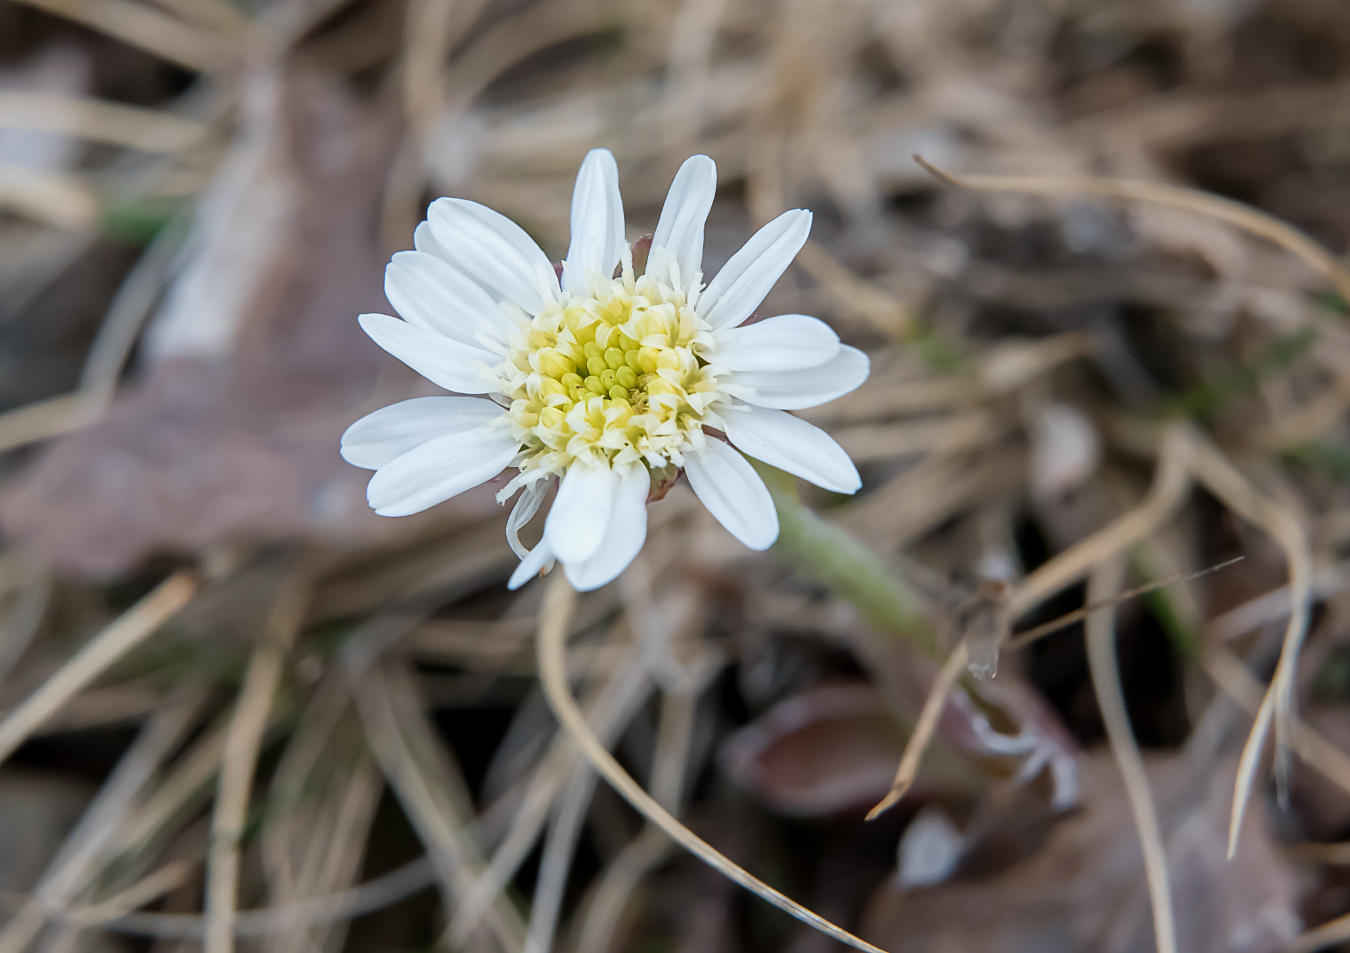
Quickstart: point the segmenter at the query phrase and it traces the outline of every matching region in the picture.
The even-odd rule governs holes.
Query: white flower
[[[414,236],[416,250],[396,253],[386,271],[385,294],[404,320],[381,314],[361,315],[361,325],[379,346],[446,390],[491,397],[444,396],[412,399],[383,408],[351,425],[341,442],[347,462],[377,471],[368,486],[368,503],[382,516],[414,514],[490,479],[509,466],[520,470],[497,496],[500,502],[523,490],[507,524],[507,537],[522,562],[509,583],[513,589],[561,559],[571,584],[582,590],[603,586],[627,567],[645,542],[648,492],[684,471],[700,500],[731,533],[752,549],[764,550],[776,540],[779,526],[770,494],[742,452],[835,492],[855,493],[861,482],[846,452],[821,430],[785,412],[824,403],[856,389],[868,376],[869,360],[817,319],[792,313],[742,327],[806,241],[812,218],[807,210],[788,211],[758,231],[705,288],[701,271],[705,222],[715,194],[716,166],[706,155],[689,158],[674,179],[654,234],[644,275],[635,275],[612,153],[600,148],[587,155],[576,180],[571,213],[571,242],[560,279],[546,255],[521,227],[482,205],[454,197],[436,200]],[[532,552],[519,544],[518,531],[533,518],[555,477],[561,481],[540,542]],[[724,432],[730,445],[704,429]]]

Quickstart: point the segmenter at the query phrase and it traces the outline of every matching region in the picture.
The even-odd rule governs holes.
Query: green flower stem
[[[879,633],[902,638],[929,657],[940,661],[944,656],[918,597],[903,580],[887,569],[879,555],[841,527],[826,520],[801,502],[794,476],[750,458],[750,462],[764,480],[774,500],[781,530],[772,551],[782,560],[826,587],[859,610],[865,622]]]

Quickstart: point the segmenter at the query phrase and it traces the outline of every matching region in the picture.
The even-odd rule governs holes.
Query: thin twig
[[[885,952],[844,930],[792,900],[738,866],[697,836],[662,807],[635,782],[595,737],[571,694],[566,669],[565,646],[568,623],[576,595],[563,573],[556,573],[546,593],[538,642],[539,668],[547,699],[556,716],[592,765],[630,804],[687,850],[728,878],[805,923],[856,949],[877,953]]]
[[[1123,567],[1118,557],[1100,565],[1091,575],[1088,593],[1107,603],[1089,616],[1086,628],[1087,650],[1090,672],[1109,741],[1121,771],[1141,844],[1153,915],[1157,953],[1177,953],[1176,930],[1164,843],[1143,762],[1129,719],[1121,685],[1116,654],[1113,604],[1108,600],[1113,591],[1119,588]]]

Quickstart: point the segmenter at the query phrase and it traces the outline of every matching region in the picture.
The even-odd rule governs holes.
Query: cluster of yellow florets
[[[723,396],[709,367],[695,353],[711,342],[707,329],[681,295],[647,277],[634,279],[630,271],[623,279],[591,279],[591,293],[549,306],[518,333],[502,369],[502,393],[511,399],[511,419],[525,445],[521,471],[563,472],[576,458],[592,464],[625,464],[642,459],[652,468],[682,464],[682,451],[702,445],[704,419]]]

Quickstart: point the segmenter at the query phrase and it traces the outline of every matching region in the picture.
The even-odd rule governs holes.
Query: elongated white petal
[[[535,577],[551,565],[556,558],[545,538],[538,545],[525,556],[508,581],[508,589],[513,590],[517,589]]]
[[[818,366],[796,371],[758,371],[738,372],[731,376],[723,386],[727,392],[747,402],[758,406],[788,410],[804,409],[826,403],[854,390],[866,380],[871,365],[866,355],[852,347],[841,345],[837,354],[830,360]]]
[[[726,412],[723,416],[728,438],[743,453],[807,480],[825,489],[840,493],[853,494],[861,487],[861,480],[855,466],[845,451],[828,434],[807,422],[782,411],[757,407],[748,407],[740,412]]]
[[[363,313],[358,320],[364,331],[382,348],[434,383],[449,390],[467,394],[479,394],[491,392],[497,385],[482,368],[490,369],[501,363],[501,357],[481,348],[455,341],[388,315]]]
[[[839,352],[839,338],[828,325],[816,318],[798,314],[772,317],[751,325],[724,329],[713,333],[718,348],[709,361],[717,366],[738,371],[779,371],[796,370],[816,366],[832,359]]]
[[[555,270],[544,253],[522,228],[504,216],[477,203],[458,198],[440,198],[430,205],[427,222],[435,243],[448,262],[483,286],[494,299],[512,301],[530,315],[538,314],[545,302],[557,298],[559,288]]]
[[[519,558],[524,558],[529,551],[519,540],[519,531],[534,518],[553,480],[549,479],[541,479],[526,486],[519,496],[506,525],[506,532],[508,543]]]
[[[598,549],[587,559],[581,562],[564,562],[564,568],[569,581],[578,591],[588,591],[607,584],[624,571],[637,555],[645,541],[647,530],[647,516],[646,501],[650,488],[650,478],[646,467],[640,464],[633,464],[621,470],[616,470],[617,478],[613,508],[605,536]]]
[[[473,430],[431,440],[400,456],[378,470],[368,485],[367,500],[381,516],[402,516],[417,513],[490,479],[511,463],[520,445],[504,428],[481,427]]]
[[[402,317],[411,324],[476,347],[484,347],[484,338],[504,348],[514,325],[485,290],[442,259],[424,252],[413,251],[395,253],[385,272],[385,293],[390,302]]]
[[[709,440],[704,451],[685,454],[685,472],[694,491],[713,516],[734,536],[747,546],[757,550],[767,549],[777,538],[779,526],[772,498],[760,477],[740,453],[718,440]]]
[[[670,265],[672,261],[677,266],[681,285],[688,290],[696,275],[701,273],[706,220],[714,200],[716,189],[716,165],[706,154],[689,157],[682,165],[671,185],[654,233],[647,272],[660,281],[669,284],[675,284]]]
[[[615,473],[609,466],[591,466],[575,462],[564,476],[545,525],[545,537],[557,557],[565,563],[584,561],[596,552],[607,530],[614,501]]]
[[[698,301],[697,312],[714,330],[738,326],[752,314],[803,246],[809,234],[812,218],[810,211],[798,209],[786,212],[761,228],[726,264],[708,286]]]
[[[409,399],[384,407],[358,420],[347,429],[341,440],[341,454],[347,462],[362,468],[379,469],[400,456],[431,440],[472,430],[507,415],[507,411],[492,401],[473,397],[439,396]]]
[[[612,277],[623,251],[625,223],[615,159],[609,149],[593,149],[587,155],[579,171],[574,188],[570,218],[571,240],[563,271],[562,286],[568,293],[581,294],[587,290],[586,272],[595,272],[607,279]]]

